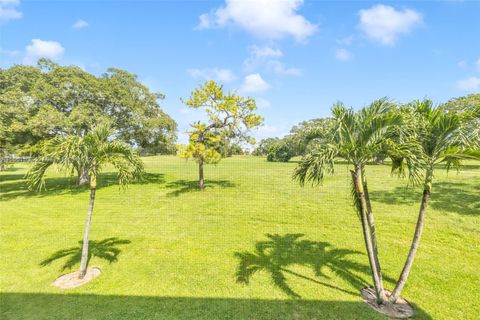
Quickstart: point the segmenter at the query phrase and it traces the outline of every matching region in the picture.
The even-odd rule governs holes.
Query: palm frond
[[[306,182],[310,182],[314,185],[321,184],[326,174],[334,174],[334,165],[335,159],[338,154],[338,150],[332,145],[324,145],[321,146],[311,153],[303,157],[293,174],[293,178],[298,181],[303,186]]]
[[[99,164],[110,163],[118,170],[118,180],[121,187],[125,187],[129,181],[142,177],[144,170],[143,163],[137,153],[132,150],[130,146],[118,141],[113,141],[109,142],[105,142],[101,144],[98,152],[99,156],[97,162]]]
[[[453,168],[458,171],[462,165],[462,161],[467,160],[480,160],[480,150],[463,150],[458,147],[454,146],[445,150],[441,153],[439,158],[439,162],[442,162],[446,164],[447,171]]]
[[[144,170],[143,163],[137,153],[133,151],[130,146],[117,140],[110,140],[112,137],[112,132],[107,125],[102,125],[97,127],[91,132],[87,133],[84,137],[73,135],[55,138],[50,141],[45,145],[43,157],[37,159],[32,166],[26,176],[28,182],[29,188],[39,190],[44,187],[44,182],[43,178],[48,167],[53,164],[58,164],[60,168],[66,171],[72,171],[76,168],[81,168],[87,171],[90,177],[97,176],[104,166],[111,163],[118,171],[118,181],[121,187],[125,187],[129,181],[141,177]]]
[[[46,170],[53,164],[53,160],[46,158],[42,158],[36,160],[27,172],[25,176],[29,190],[33,190],[40,191],[45,188],[45,183],[44,178]]]

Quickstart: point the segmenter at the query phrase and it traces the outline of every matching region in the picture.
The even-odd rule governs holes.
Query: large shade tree
[[[118,183],[122,186],[126,186],[130,180],[140,177],[143,171],[143,164],[140,158],[132,149],[132,148],[120,140],[111,138],[113,132],[108,126],[102,125],[87,133],[83,136],[75,135],[70,135],[63,137],[56,137],[48,141],[44,146],[43,156],[36,159],[26,176],[30,189],[41,190],[45,186],[44,177],[47,170],[50,166],[55,165],[68,172],[72,172],[78,164],[85,168],[89,182],[90,194],[87,217],[82,245],[82,252],[79,273],[79,278],[83,278],[87,271],[87,267],[89,252],[89,234],[97,187],[97,180],[100,173],[108,163],[118,171]]]
[[[288,162],[292,157],[304,155],[317,146],[323,143],[323,141],[328,135],[332,128],[332,119],[328,118],[319,118],[305,121],[304,121],[292,127],[289,134],[281,139],[277,138],[269,138],[262,140],[258,147],[254,152],[255,155],[267,155],[267,161],[276,162]]]
[[[435,169],[438,164],[445,163],[447,168],[460,166],[462,160],[479,158],[479,153],[472,150],[478,142],[473,140],[471,136],[471,118],[462,118],[461,112],[457,109],[450,110],[442,107],[434,107],[432,101],[428,100],[416,101],[400,109],[405,119],[405,125],[397,140],[398,148],[391,148],[395,153],[392,163],[394,171],[402,173],[408,170],[412,183],[422,183],[423,191],[419,212],[414,234],[410,249],[397,283],[390,297],[390,302],[396,302],[399,298],[409,276],[420,241],[425,221],[428,203],[431,195]]]
[[[266,138],[259,141],[258,144],[252,153],[252,155],[259,156],[266,156],[268,153],[271,147],[281,139],[274,137],[275,138],[270,137],[271,138]]]
[[[304,155],[316,146],[323,143],[326,138],[328,139],[328,136],[332,129],[333,123],[332,118],[316,118],[308,121],[304,121],[292,127],[289,134],[283,139],[289,141],[292,146],[295,156]]]
[[[471,94],[466,96],[454,98],[443,104],[438,107],[445,111],[457,112],[461,118],[463,126],[468,133],[468,137],[471,141],[478,148],[480,148],[480,94]]]
[[[303,185],[307,182],[314,184],[321,184],[326,174],[333,174],[335,161],[339,158],[347,160],[351,165],[352,193],[354,204],[361,222],[363,236],[368,257],[377,300],[379,304],[383,303],[386,299],[378,253],[378,248],[375,230],[374,219],[368,189],[366,171],[366,164],[374,159],[380,150],[384,148],[385,141],[391,128],[401,123],[401,118],[390,110],[395,106],[386,99],[380,99],[356,112],[340,103],[335,104],[332,109],[333,118],[332,129],[329,134],[324,137],[324,142],[304,156],[294,172],[294,177]]]
[[[207,120],[195,122],[191,125],[192,129],[189,133],[189,144],[179,146],[179,154],[185,158],[193,158],[198,162],[199,168],[199,186],[200,190],[204,190],[204,163],[216,163],[220,161],[222,157],[220,150],[225,141],[230,140],[252,142],[252,139],[248,135],[249,130],[260,125],[262,121],[262,117],[254,113],[256,109],[256,103],[254,99],[244,97],[240,96],[233,92],[226,93],[222,86],[213,81],[208,81],[195,89],[187,100],[183,101],[187,106],[196,109],[203,109],[207,116]]]
[[[152,92],[146,86],[139,82],[136,75],[112,67],[98,77],[75,66],[62,66],[45,59],[40,59],[37,66],[16,65],[6,69],[0,69],[0,122],[2,131],[9,133],[11,145],[21,146],[24,152],[39,155],[42,150],[42,143],[54,137],[68,135],[86,136],[96,125],[109,122],[117,138],[148,153],[175,153],[176,122],[163,111],[158,102],[165,97],[161,94]],[[87,184],[86,169],[76,165],[79,182]],[[0,143],[2,143],[2,135],[0,131]]]

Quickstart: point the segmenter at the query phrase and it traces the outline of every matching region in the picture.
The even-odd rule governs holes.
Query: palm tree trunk
[[[373,248],[371,238],[371,234],[369,230],[368,220],[366,212],[366,206],[363,187],[362,181],[362,177],[361,168],[356,166],[355,171],[351,171],[353,182],[355,187],[355,191],[359,207],[360,215],[362,226],[363,234],[368,257],[377,299],[377,303],[381,304],[384,302],[385,298],[384,290],[379,278],[376,264],[375,259],[373,252]]]
[[[383,277],[382,278],[381,268],[378,255],[378,248],[376,234],[375,229],[374,218],[371,204],[369,194],[367,183],[365,176],[363,176],[363,184],[365,196],[366,205],[367,213],[367,218],[369,225],[372,242],[373,252],[380,284],[380,287],[382,291],[382,296],[384,296]]]
[[[89,234],[91,222],[92,215],[94,206],[96,191],[96,178],[92,176],[90,187],[90,197],[88,209],[87,217],[82,246],[82,250],[80,266],[79,273],[79,279],[83,279],[86,274],[89,254]]]
[[[199,187],[202,192],[204,189],[204,163],[202,158],[200,158],[199,161]]]
[[[427,170],[426,177],[422,199],[418,218],[413,239],[410,250],[403,268],[396,285],[391,295],[389,300],[394,303],[395,303],[400,296],[403,289],[407,281],[422,234],[425,217],[426,215],[427,207],[431,192],[431,188],[433,176],[433,168],[429,169],[431,170]]]
[[[77,173],[77,186],[80,186],[85,185],[89,183],[89,178],[87,170],[83,167],[79,166],[76,167]]]

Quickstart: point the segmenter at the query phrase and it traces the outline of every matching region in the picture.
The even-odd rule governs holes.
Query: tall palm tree
[[[392,161],[392,171],[402,171],[408,168],[411,180],[416,183],[423,180],[423,193],[419,213],[411,246],[403,268],[398,280],[389,300],[394,303],[398,300],[407,281],[421,237],[434,177],[435,166],[444,162],[449,170],[452,166],[458,167],[463,159],[480,159],[478,151],[468,150],[468,146],[475,146],[468,132],[464,130],[461,117],[455,112],[447,112],[439,108],[435,108],[430,100],[422,101],[415,101],[404,109],[404,116],[408,118],[409,125],[398,142],[409,147]]]
[[[340,103],[335,104],[332,108],[334,127],[333,132],[325,139],[325,143],[302,158],[300,163],[294,172],[294,178],[304,185],[308,180],[314,184],[319,184],[323,181],[325,174],[333,174],[335,160],[340,157],[345,159],[354,167],[351,171],[352,183],[352,194],[355,206],[359,215],[362,226],[363,235],[368,256],[378,304],[384,303],[386,296],[384,290],[380,264],[378,257],[378,251],[373,214],[368,193],[365,165],[372,160],[384,149],[385,139],[388,135],[389,129],[401,123],[401,117],[391,111],[394,105],[385,98],[374,101],[368,106],[356,112]]]
[[[113,165],[118,172],[118,181],[121,186],[125,187],[131,179],[142,176],[143,168],[143,163],[137,154],[133,151],[131,147],[117,140],[111,139],[111,129],[107,126],[99,126],[89,133],[82,137],[74,135],[54,138],[46,144],[44,155],[35,161],[26,176],[28,183],[30,189],[35,189],[39,191],[45,186],[44,177],[46,170],[53,165],[58,165],[61,169],[72,172],[75,170],[75,166],[79,164],[86,169],[89,179],[90,197],[86,223],[82,245],[82,250],[79,273],[79,278],[82,279],[85,275],[87,270],[89,243],[89,232],[96,194],[97,184],[97,178],[102,169],[108,164]]]

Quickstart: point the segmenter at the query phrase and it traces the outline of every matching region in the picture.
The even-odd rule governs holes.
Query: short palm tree
[[[404,153],[394,158],[392,171],[403,171],[408,167],[411,179],[414,184],[423,180],[423,193],[419,213],[411,246],[402,271],[395,287],[389,299],[392,303],[397,301],[407,281],[421,237],[428,204],[432,189],[435,166],[444,162],[449,170],[452,166],[458,167],[463,159],[480,159],[478,151],[469,149],[470,146],[475,147],[474,141],[469,137],[471,133],[464,130],[462,120],[456,112],[446,112],[439,108],[435,108],[430,100],[422,101],[415,101],[404,109],[404,117],[408,117],[408,123],[399,142],[400,146],[408,145]]]
[[[385,302],[386,296],[384,291],[380,263],[378,257],[378,250],[373,215],[368,190],[365,167],[367,163],[375,159],[378,154],[384,149],[384,144],[390,128],[400,124],[401,117],[391,111],[394,105],[385,98],[374,101],[368,106],[356,112],[340,103],[335,104],[332,109],[334,125],[333,132],[325,139],[323,144],[302,158],[300,163],[294,172],[294,177],[303,185],[308,181],[317,184],[322,182],[325,175],[333,173],[335,160],[339,158],[344,158],[354,167],[351,171],[352,181],[352,193],[355,206],[359,214],[362,226],[364,240],[368,256],[378,304]]]
[[[38,158],[33,164],[26,176],[30,189],[35,189],[39,191],[44,187],[44,176],[47,169],[52,165],[58,165],[61,169],[72,172],[75,170],[75,165],[80,164],[85,168],[89,178],[90,196],[88,211],[82,246],[82,250],[79,273],[79,278],[83,278],[87,270],[89,243],[89,232],[94,205],[97,186],[97,178],[102,169],[108,164],[113,165],[118,172],[118,181],[121,186],[126,186],[131,179],[141,176],[143,169],[143,163],[137,154],[133,151],[131,147],[117,140],[111,139],[111,132],[109,126],[101,126],[96,128],[91,132],[82,137],[74,135],[62,137],[57,137],[49,141],[45,146],[45,151],[43,156]]]

